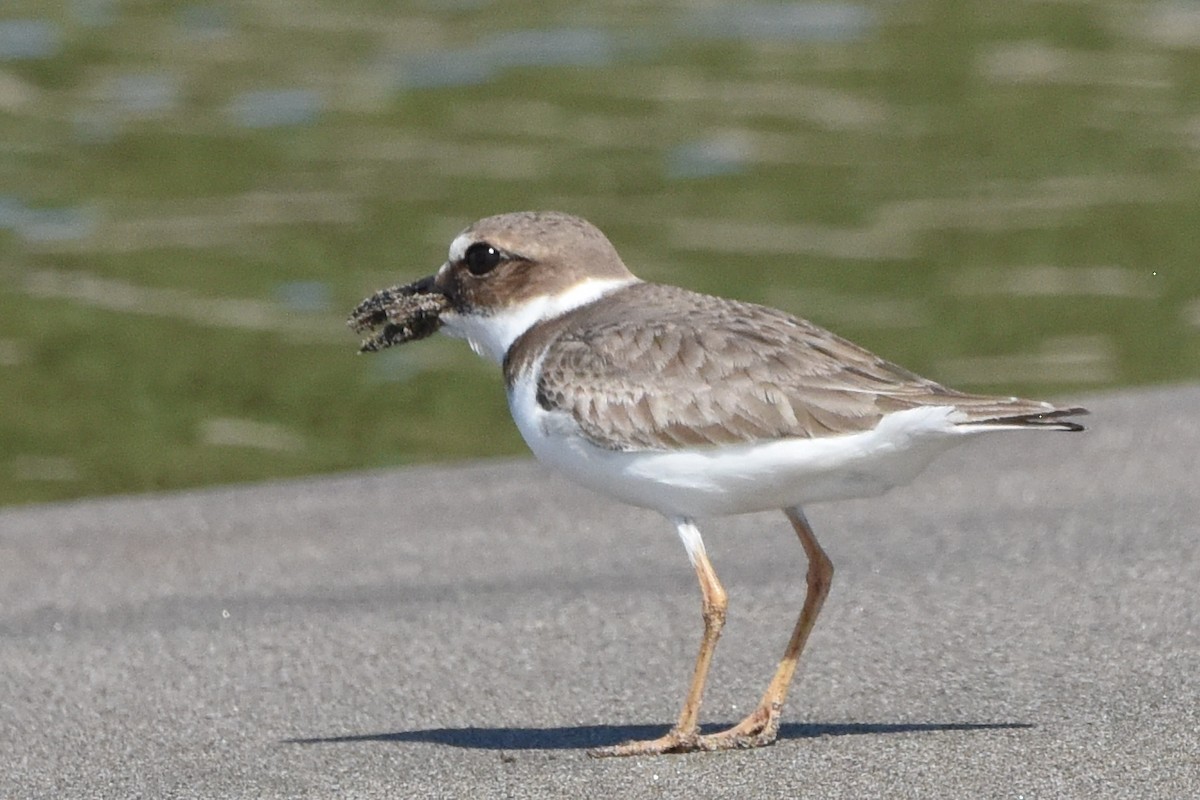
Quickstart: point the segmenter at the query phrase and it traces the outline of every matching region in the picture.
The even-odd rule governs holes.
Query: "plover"
[[[559,212],[517,212],[484,218],[453,239],[447,260],[433,276],[368,297],[355,311],[349,323],[361,331],[378,331],[362,345],[369,351],[441,331],[467,340],[475,351],[502,366],[511,414],[530,449],[540,459],[581,484],[631,504],[660,512],[673,523],[700,582],[704,634],[678,722],[663,737],[592,750],[599,757],[755,747],[773,742],[796,665],[831,584],[833,566],[818,543],[801,507],[812,502],[875,495],[912,480],[936,455],[978,433],[1024,429],[1078,431],[1083,427],[1066,417],[1087,413],[1083,408],[1010,397],[983,396],[959,392],[905,370],[812,323],[776,309],[642,281],[631,273],[607,238],[586,220]],[[701,735],[697,716],[710,662],[726,616],[727,596],[706,553],[696,519],[780,508],[796,532],[808,559],[807,590],[800,615],[775,673],[756,709],[729,730]]]

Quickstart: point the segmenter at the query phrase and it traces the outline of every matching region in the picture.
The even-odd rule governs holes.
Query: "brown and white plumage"
[[[660,511],[674,523],[697,574],[703,596],[704,634],[687,696],[677,722],[663,737],[600,749],[594,755],[641,755],[760,746],[775,740],[783,703],[804,645],[829,589],[833,570],[800,507],[809,502],[877,494],[912,480],[937,454],[977,433],[1025,428],[1076,431],[1083,428],[1067,418],[1087,411],[1040,401],[966,394],[914,374],[809,322],[779,310],[640,281],[626,267],[607,238],[589,222],[558,212],[520,212],[481,219],[454,238],[447,262],[431,277],[375,294],[356,309],[350,323],[359,331],[379,330],[362,345],[368,352],[442,331],[468,340],[476,351],[503,365],[510,409],[518,427],[536,457],[583,484],[627,502]],[[702,736],[696,722],[708,668],[725,617],[726,595],[707,556],[695,518],[782,508],[810,561],[804,605],[776,673],[756,709],[730,730]]]
[[[569,411],[590,443],[611,450],[657,450],[737,444],[787,438],[810,439],[865,431],[876,427],[885,415],[920,406],[951,406],[962,412],[961,425],[1044,426],[1077,431],[1081,426],[1061,418],[1084,410],[1039,401],[972,395],[952,390],[908,371],[809,322],[772,308],[700,294],[677,287],[638,282],[611,292],[602,302],[577,308],[535,328],[516,340],[505,361],[506,378],[537,365],[537,400],[544,408]],[[621,318],[614,320],[608,311],[612,304],[620,304]]]

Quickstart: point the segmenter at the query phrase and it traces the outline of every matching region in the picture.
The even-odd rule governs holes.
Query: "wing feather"
[[[961,410],[964,424],[1040,425],[1075,426],[1056,418],[1081,409],[1064,409],[1036,401],[962,394],[905,370],[811,323],[774,309],[700,294],[675,287],[640,283],[619,290],[623,313],[621,321],[606,320],[600,303],[578,309],[552,322],[506,365],[506,372],[532,367],[535,345],[544,346],[538,382],[538,400],[545,409],[569,412],[590,442],[611,450],[639,450],[733,444],[785,438],[816,438],[871,430],[888,413],[923,405],[953,405]]]

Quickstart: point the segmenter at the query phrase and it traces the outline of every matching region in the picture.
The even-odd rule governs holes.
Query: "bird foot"
[[[640,756],[755,748],[770,745],[776,740],[781,719],[782,703],[770,702],[759,706],[739,723],[731,728],[708,735],[700,735],[694,730],[686,732],[675,729],[656,739],[630,742],[589,750],[588,755],[595,758],[630,756]]]
[[[776,740],[780,723],[782,704],[778,702],[772,702],[758,707],[738,724],[726,730],[700,737],[696,749],[706,751],[737,749],[746,749],[770,745]]]
[[[588,755],[595,758],[654,755],[691,752],[702,749],[699,745],[701,738],[697,729],[683,731],[673,727],[668,733],[661,737],[649,740],[631,741],[616,745],[597,748],[588,751]]]

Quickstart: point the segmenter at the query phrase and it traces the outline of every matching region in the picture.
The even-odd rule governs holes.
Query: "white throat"
[[[505,356],[513,343],[534,325],[590,303],[613,291],[638,281],[632,277],[619,279],[586,279],[559,294],[537,296],[523,302],[499,309],[468,314],[445,312],[441,315],[442,330],[453,337],[466,339],[474,351],[498,364],[502,364]]]

